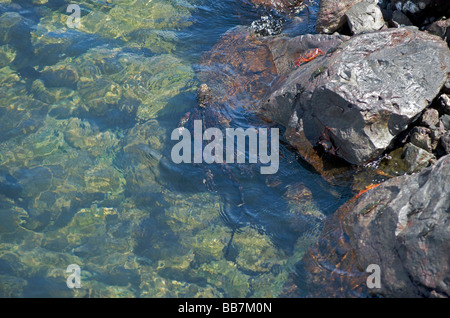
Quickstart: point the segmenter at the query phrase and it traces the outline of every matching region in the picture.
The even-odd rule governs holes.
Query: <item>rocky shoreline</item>
[[[343,171],[334,164],[336,159],[345,162],[351,170],[384,177],[374,179],[374,184],[357,184],[354,189],[361,192],[331,218],[316,246],[310,250],[299,265],[308,277],[293,277],[286,287],[285,297],[315,296],[299,290],[299,286],[312,286],[329,296],[434,297],[449,297],[449,246],[450,230],[448,224],[450,208],[448,181],[450,160],[450,19],[445,18],[450,12],[450,2],[436,0],[418,1],[321,0],[315,28],[318,33],[290,37],[277,35],[280,26],[268,18],[252,27],[254,38],[244,45],[258,45],[258,52],[239,56],[236,60],[243,77],[238,77],[243,95],[234,94],[228,90],[226,96],[242,102],[246,94],[258,101],[251,106],[262,118],[284,128],[284,138],[300,156],[325,178],[330,181]],[[381,267],[382,288],[367,289],[365,268],[370,264],[377,264]],[[257,79],[256,74],[266,74],[257,94],[251,81],[246,81],[249,70],[253,79]],[[253,0],[256,5],[267,5],[269,10],[286,7],[283,0],[279,5]],[[295,64],[299,57],[311,57],[311,51],[322,52],[300,66]],[[226,37],[239,38],[248,31],[242,27]],[[266,54],[258,54],[265,47],[270,51],[272,66]],[[251,64],[261,66],[261,71],[251,73]]]

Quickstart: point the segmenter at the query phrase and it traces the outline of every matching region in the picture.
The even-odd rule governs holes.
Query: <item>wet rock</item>
[[[425,127],[429,127],[429,128],[437,126],[439,122],[439,113],[436,109],[430,108],[423,113],[423,114],[421,118],[421,124],[425,126]]]
[[[332,35],[318,34],[307,34],[290,38],[286,37],[277,37],[268,41],[267,44],[273,57],[273,59],[276,69],[278,75],[284,75],[296,69],[294,65],[296,60],[301,56],[313,49],[318,48],[325,52],[332,51],[341,43],[349,39],[349,37],[347,36],[336,34]]]
[[[262,109],[282,125],[288,124],[304,131],[306,137],[312,145],[318,145],[320,141],[329,141],[332,145],[330,153],[344,159],[353,164],[360,164],[377,157],[389,147],[394,137],[407,128],[438,94],[447,77],[447,73],[450,68],[450,53],[446,43],[437,37],[418,31],[406,28],[400,28],[359,35],[343,43],[325,57],[321,56],[282,77],[273,86]]]
[[[157,182],[160,170],[158,166],[162,157],[161,150],[165,140],[164,131],[154,119],[141,124],[136,124],[120,142],[119,147],[120,147],[114,160],[114,164],[122,171],[126,182],[126,190],[129,195],[134,197],[137,205],[154,203],[154,196],[162,191],[161,185]]]
[[[281,12],[285,13],[289,13],[291,12],[298,6],[302,3],[302,0],[250,0],[254,5],[258,6],[262,6],[268,9],[274,9]]]
[[[4,274],[0,275],[0,280],[3,284],[0,284],[0,297],[5,298],[17,298],[22,296],[23,291],[27,284],[26,280],[18,277],[7,275],[2,275]]]
[[[384,22],[382,13],[380,9],[376,4],[370,3],[364,1],[354,4],[345,14],[349,27],[353,34],[359,34],[369,32],[376,31],[380,29],[384,26]]]
[[[173,51],[178,40],[177,35],[173,30],[179,30],[192,25],[193,21],[191,14],[192,6],[183,2],[153,1],[138,0],[130,2],[120,3],[113,6],[107,6],[100,2],[85,3],[90,7],[89,13],[83,16],[83,21],[80,30],[87,33],[100,35],[104,37],[115,39],[120,38],[124,40],[125,45],[139,48],[144,47],[155,53],[168,53]],[[68,16],[62,13],[63,18]],[[62,18],[55,18],[58,20]]]
[[[278,74],[287,76],[296,69],[294,65],[297,59],[313,49],[318,48],[325,52],[332,50],[349,37],[338,35],[324,35],[304,35],[292,38],[275,38],[267,43],[273,58],[273,60]],[[288,126],[291,115],[292,106],[295,104],[296,92],[292,92],[284,90],[280,93],[281,97],[277,95],[273,98],[269,96],[267,99],[267,103],[263,103],[261,111],[264,116],[272,120],[277,122],[286,127]],[[274,86],[281,85],[286,77],[282,76],[274,82]]]
[[[41,78],[47,87],[61,87],[76,88],[77,83],[79,79],[78,73],[77,73],[76,69],[70,66],[58,65],[59,66],[45,68],[41,74]]]
[[[273,266],[282,264],[282,258],[278,251],[266,235],[259,233],[254,229],[248,228],[244,228],[235,234],[233,243],[238,253],[236,260],[238,266],[245,270],[256,273],[262,273],[269,272]]]
[[[336,31],[343,26],[346,22],[345,14],[353,5],[362,1],[363,0],[322,0],[319,4],[319,9],[317,17],[316,29],[318,33],[326,33],[330,34]]]
[[[33,22],[16,12],[6,12],[0,16],[0,45],[4,44],[8,44],[18,49],[28,50],[30,45],[30,30]]]
[[[209,106],[213,98],[211,89],[205,84],[201,84],[197,92],[197,100],[199,107],[204,108],[208,107]]]
[[[4,46],[0,46],[0,68],[4,67],[11,63],[14,59],[16,57],[16,53],[14,49],[11,48],[7,45],[2,45]]]
[[[370,296],[393,297],[448,297],[450,291],[448,283],[449,273],[447,269],[450,265],[448,255],[450,230],[447,225],[449,217],[450,203],[448,178],[450,173],[450,156],[445,156],[434,165],[414,175],[403,175],[391,179],[350,200],[336,211],[334,215],[325,224],[319,241],[296,266],[296,276],[287,287],[291,297],[366,297]],[[366,270],[370,264],[380,265],[381,288],[367,289],[367,279],[369,274]]]
[[[448,282],[450,278],[448,269],[450,265],[447,251],[450,247],[450,230],[448,226],[450,206],[450,185],[447,181],[450,174],[450,156],[444,156],[435,165],[415,175],[407,175],[390,179],[368,193],[362,195],[355,205],[344,218],[344,225],[350,236],[350,242],[357,256],[361,268],[365,269],[370,264],[376,264],[380,266],[381,274],[381,288],[371,289],[373,294],[385,297],[448,297],[450,293]]]
[[[271,36],[279,34],[282,32],[283,21],[281,19],[277,19],[271,16],[263,16],[258,20],[256,20],[252,22],[251,27],[252,31],[256,34],[262,36]]]
[[[227,108],[234,109],[243,105],[248,109],[253,110],[259,105],[259,101],[269,88],[276,75],[276,70],[272,60],[271,52],[261,40],[252,36],[248,28],[242,27],[236,27],[226,33],[213,48],[202,57],[198,76],[201,82],[206,83],[213,93],[213,98],[211,103],[217,110]]]
[[[422,148],[421,148],[411,143],[409,143],[404,146],[403,155],[405,162],[409,166],[408,173],[418,172],[427,167],[436,159],[435,156],[430,153]],[[429,145],[424,145],[427,146]]]

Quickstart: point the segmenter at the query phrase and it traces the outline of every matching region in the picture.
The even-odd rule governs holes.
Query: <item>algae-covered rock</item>
[[[197,274],[201,277],[206,278],[207,282],[219,289],[226,291],[225,297],[232,297],[239,298],[246,297],[249,292],[249,276],[239,271],[237,265],[233,262],[222,259],[218,261],[209,263],[203,263],[199,268]]]
[[[223,294],[209,284],[205,286],[198,284],[180,281],[163,277],[154,272],[144,267],[141,277],[142,281],[139,290],[140,290],[139,297],[146,298],[166,298],[168,297],[173,298],[178,297],[201,298],[214,298],[223,297]]]
[[[8,298],[19,297],[22,295],[23,291],[27,284],[26,280],[18,277],[0,274],[0,297],[4,298]]]
[[[213,228],[207,228],[198,232],[197,234],[190,238],[186,237],[181,243],[188,246],[192,246],[193,250],[197,257],[201,259],[214,259],[216,260],[224,258],[224,252],[230,239],[231,234],[228,228],[223,226],[216,226]]]
[[[161,151],[164,141],[164,131],[155,119],[147,122],[135,125],[120,142],[114,163],[123,173],[126,181],[126,190],[137,200],[136,203],[154,202],[152,193],[160,195],[162,191],[161,187],[158,183],[159,173],[158,165],[162,157]]]
[[[34,98],[45,103],[50,104],[60,103],[65,105],[69,102],[73,101],[73,96],[74,98],[75,93],[72,89],[65,87],[56,87],[58,88],[50,87],[46,87],[42,80],[38,79],[33,82],[31,89],[31,92]],[[67,108],[69,108],[65,114],[67,116],[70,114],[71,110],[67,104]]]
[[[55,66],[47,67],[41,72],[41,78],[47,87],[64,87],[75,88],[79,78],[78,74],[76,70],[73,66],[63,65],[59,65]]]
[[[252,272],[261,273],[269,272],[274,265],[281,265],[285,262],[283,254],[278,250],[275,247],[268,236],[260,233],[255,229],[249,227],[245,227],[234,235],[233,243],[238,253],[236,260],[237,265],[244,270],[247,270]]]
[[[1,46],[0,47],[0,68],[2,68],[6,66],[11,63],[14,59],[16,55],[16,51],[14,49],[7,45],[3,45]]]
[[[97,127],[93,126],[87,120],[83,120],[73,117],[68,120],[67,125],[64,130],[64,139],[71,147],[86,151],[90,154],[95,157],[101,156],[117,146],[119,142],[117,135],[108,130],[103,132],[99,131]]]
[[[28,216],[26,211],[23,209],[13,205],[11,203],[0,201],[0,236],[9,233],[13,233],[18,230],[18,228],[25,218]]]
[[[122,185],[124,184],[124,181],[117,170],[116,171],[110,162],[103,162],[86,171],[84,178],[87,192],[115,193],[115,194],[119,193],[123,191]]]
[[[60,87],[77,88],[76,93],[79,97],[79,102],[74,113],[81,117],[92,117],[103,120],[109,124],[119,124],[128,125],[136,119],[144,121],[156,117],[157,113],[166,105],[171,98],[185,91],[192,89],[194,74],[192,69],[180,60],[170,55],[161,55],[149,57],[145,57],[132,53],[126,53],[117,49],[95,48],[74,59],[68,58],[54,65],[46,67],[42,73],[42,80],[47,88]],[[42,91],[39,87],[35,87],[38,92]],[[50,102],[52,99],[43,99]]]
[[[193,24],[193,20],[191,14],[193,7],[186,1],[168,1],[160,0],[156,1],[136,0],[126,0],[112,3],[96,2],[83,2],[79,4],[82,10],[81,24],[78,30],[84,33],[93,34],[109,38],[122,40],[127,45],[134,47],[144,47],[156,53],[167,53],[173,51],[178,40],[175,31],[185,28]],[[68,15],[59,11],[55,11],[44,20],[39,25],[51,31],[55,31],[57,27],[67,29],[66,23]]]
[[[192,235],[192,233],[206,228],[210,228],[212,224],[219,222],[220,201],[220,197],[214,195],[209,193],[200,193],[187,197],[180,194],[168,195],[166,196],[166,200],[170,205],[165,214],[168,218],[167,222],[174,232],[181,233],[185,235]]]

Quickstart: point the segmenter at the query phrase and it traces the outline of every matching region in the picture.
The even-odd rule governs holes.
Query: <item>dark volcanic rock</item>
[[[418,147],[419,147],[429,152],[433,151],[432,150],[431,143],[431,136],[430,138],[431,131],[424,127],[419,126],[412,128],[410,140],[411,138],[411,143]]]
[[[268,9],[273,9],[277,10],[281,12],[287,13],[291,12],[298,6],[302,3],[302,0],[249,0],[255,5],[264,7]]]
[[[440,141],[441,145],[443,148],[446,154],[450,154],[450,132],[449,130],[446,134],[441,137]]]
[[[350,8],[345,14],[349,27],[353,34],[358,34],[380,30],[384,25],[383,15],[379,7],[373,3],[369,3],[364,1],[364,2],[357,3]]]
[[[431,33],[439,36],[445,40],[446,40],[449,45],[450,45],[450,19],[440,20],[436,21],[430,25],[427,29],[427,31]]]
[[[212,98],[211,103],[221,107],[234,109],[243,105],[249,109],[253,109],[258,104],[260,99],[270,87],[276,75],[276,71],[272,59],[271,52],[263,42],[256,38],[249,32],[249,28],[241,27],[236,27],[225,33],[217,44],[208,52],[202,57],[198,76],[202,83],[206,83],[211,90],[212,94]]]
[[[425,17],[429,16],[437,16],[448,15],[450,8],[450,2],[447,0],[391,0],[392,6],[396,9],[405,13],[414,23],[418,23],[422,22]]]
[[[435,159],[434,155],[429,152],[421,147],[417,146],[413,143],[409,143],[404,146],[403,154],[404,160],[409,168],[407,172],[412,173],[418,172],[429,166]],[[422,144],[419,145],[423,146]]]
[[[267,15],[268,16],[263,16],[258,20],[253,21],[251,25],[251,29],[257,34],[261,36],[270,36],[279,34],[282,32],[283,20],[281,19],[274,18],[273,16]]]
[[[318,145],[322,142],[331,142],[333,147],[329,153],[340,157],[353,164],[360,164],[377,157],[390,146],[395,136],[406,129],[436,97],[447,79],[447,75],[450,70],[450,52],[445,42],[436,36],[409,28],[398,28],[355,36],[329,52],[325,57],[321,56],[278,79],[261,110],[285,126],[290,114],[289,124],[303,130],[306,137],[314,145]],[[276,65],[277,56],[273,54]]]
[[[294,64],[297,59],[313,49],[318,48],[325,52],[332,50],[350,37],[339,35],[314,35],[309,34],[291,38],[275,38],[267,42],[272,54],[274,63],[276,67],[278,75],[282,75],[276,83],[282,84],[291,71],[297,72]],[[290,92],[284,91],[280,99],[268,101],[268,105],[263,105],[263,113],[269,118],[281,124],[286,127],[292,114],[292,108],[294,104],[295,94],[289,95]]]
[[[450,229],[448,225],[450,220],[450,184],[447,180],[450,176],[450,156],[445,156],[434,165],[417,174],[395,177],[360,195],[355,197],[345,204],[327,221],[317,244],[307,252],[301,262],[296,265],[297,274],[286,288],[292,291],[288,296],[318,297],[366,297],[370,295],[385,297],[450,297],[450,260],[448,252],[450,248]],[[378,265],[380,269],[381,288],[369,289],[367,285],[368,267],[372,264]]]
[[[448,252],[450,248],[450,229],[449,225],[450,217],[450,186],[450,156],[444,156],[435,165],[415,175],[407,175],[391,179],[367,193],[362,195],[356,204],[344,218],[344,226],[348,231],[351,243],[357,256],[361,268],[366,268],[370,264],[376,264],[380,266],[381,272],[381,288],[372,290],[378,295],[389,297],[450,297],[450,260]]]
[[[318,33],[326,33],[330,34],[334,32],[343,26],[346,22],[345,13],[355,4],[363,0],[321,0],[319,6],[319,10],[318,14],[317,19],[316,29]]]
[[[410,20],[402,11],[396,10],[395,10],[392,15],[392,23],[395,27],[406,26],[412,26],[413,24]]]

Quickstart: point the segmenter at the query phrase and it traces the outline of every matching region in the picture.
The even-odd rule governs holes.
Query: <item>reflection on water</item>
[[[80,29],[68,29],[66,25],[68,1],[20,1],[0,0],[0,297],[59,297],[276,297],[281,295],[285,281],[308,247],[315,241],[324,218],[335,210],[350,194],[345,185],[331,187],[296,159],[295,155],[283,148],[278,174],[268,176],[259,174],[259,168],[242,165],[214,166],[174,165],[170,159],[171,142],[170,134],[185,113],[195,107],[195,93],[199,83],[194,70],[201,56],[213,46],[228,29],[240,24],[247,25],[260,16],[251,6],[235,1],[167,0],[78,1],[82,9],[82,25]],[[66,267],[77,263],[81,268],[82,288],[73,290],[66,287]],[[241,116],[237,122],[244,126],[258,125],[258,119]],[[301,27],[306,32],[310,24],[302,22]]]

